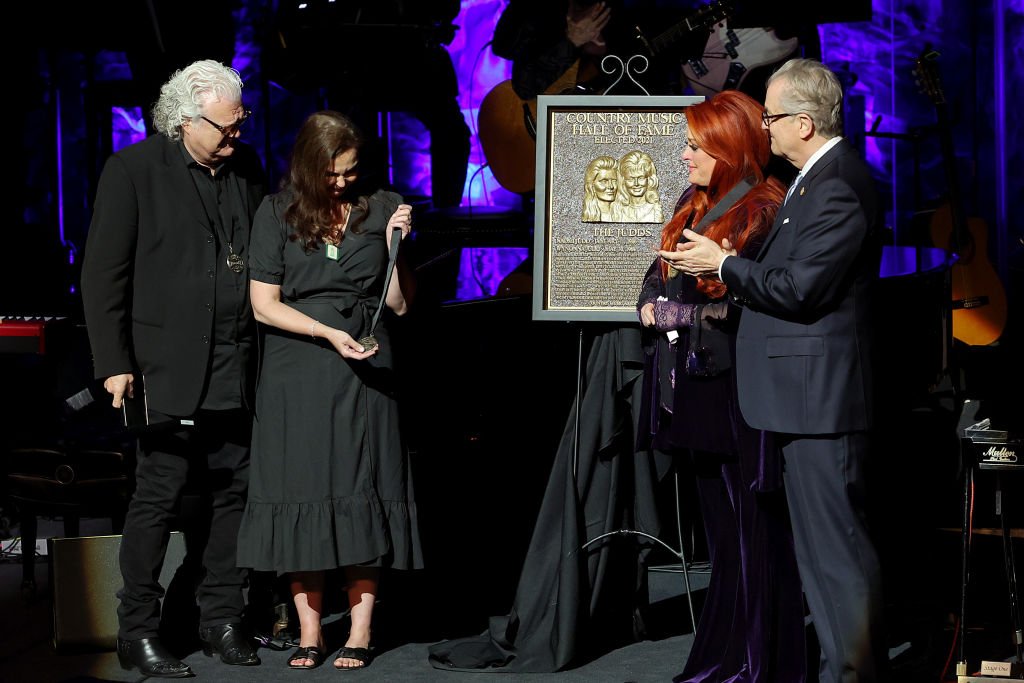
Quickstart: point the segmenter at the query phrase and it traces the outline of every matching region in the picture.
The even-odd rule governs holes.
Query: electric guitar
[[[798,38],[780,40],[771,28],[751,28],[731,29],[724,20],[711,34],[702,57],[688,60],[681,68],[695,93],[710,97],[723,90],[738,89],[748,74],[758,67],[778,62],[792,54],[798,47]]]
[[[932,241],[936,246],[955,253],[958,259],[951,269],[953,337],[969,345],[988,345],[999,339],[1007,323],[1007,303],[1005,290],[994,268],[987,258],[987,225],[979,218],[967,218],[960,198],[952,133],[947,110],[947,105],[935,62],[939,56],[937,52],[927,49],[917,58],[914,73],[925,94],[929,96],[936,110],[944,166],[948,187],[948,201],[933,214],[930,228]]]
[[[535,185],[536,129],[536,99],[524,100],[514,93],[510,79],[495,85],[482,100],[478,113],[478,134],[483,151],[494,178],[506,189],[512,192],[523,193],[533,190]],[[710,3],[652,39],[647,39],[637,28],[637,38],[640,51],[654,58],[667,50],[686,35],[696,31],[707,30],[725,19],[731,11],[731,1],[719,0]],[[573,89],[581,79],[581,64],[578,59],[573,65],[545,90],[543,94],[559,94]]]

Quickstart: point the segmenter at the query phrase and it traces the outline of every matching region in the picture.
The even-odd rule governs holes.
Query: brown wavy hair
[[[290,240],[301,240],[306,250],[319,250],[319,244],[331,230],[335,200],[330,191],[326,176],[336,156],[352,149],[361,150],[365,140],[358,127],[347,117],[336,111],[325,110],[314,113],[304,121],[297,134],[291,155],[286,187],[293,194],[284,215],[286,222],[294,228]],[[355,194],[353,209],[362,209],[353,218],[346,231],[360,232],[359,227],[369,214],[369,203],[365,195],[358,193],[358,180],[346,189],[346,194]]]
[[[717,161],[708,187],[694,186],[670,221],[663,227],[661,244],[663,250],[673,250],[680,239],[689,215],[693,212],[693,225],[697,224],[719,200],[741,180],[746,179],[754,185],[748,193],[720,217],[704,228],[703,235],[719,243],[726,237],[739,252],[753,238],[763,236],[770,228],[785,194],[784,186],[774,178],[766,178],[764,169],[770,158],[770,143],[761,121],[762,106],[755,100],[742,92],[729,90],[718,93],[709,100],[686,109],[689,136],[696,145]],[[719,298],[725,294],[727,287],[721,281],[698,277],[697,288],[711,298]],[[667,278],[667,265],[662,262],[662,276]]]

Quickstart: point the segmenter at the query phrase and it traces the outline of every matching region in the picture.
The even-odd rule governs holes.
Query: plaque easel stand
[[[682,573],[693,633],[697,631],[697,624],[690,580],[690,565],[686,556],[682,530],[681,494],[678,469],[673,466],[676,518],[679,549],[676,550],[660,539],[648,533],[633,529],[619,529],[599,535],[580,546],[581,551],[602,540],[613,536],[634,535],[646,538],[660,545],[679,560],[678,568],[674,565],[649,567],[647,571],[677,572]],[[641,54],[632,55],[625,63],[616,55],[608,55],[601,61],[601,67],[605,74],[618,73],[618,76],[602,95],[609,95],[622,81],[624,76],[646,96],[650,96],[649,91],[633,77],[633,74],[643,74],[649,66],[648,58]],[[584,333],[581,325],[579,331],[577,367],[577,389],[575,403],[575,424],[573,462],[573,480],[577,484],[579,455],[580,425],[580,415],[584,385]]]

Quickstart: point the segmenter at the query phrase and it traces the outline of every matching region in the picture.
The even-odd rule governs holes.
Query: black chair
[[[35,592],[34,573],[38,515],[63,518],[65,537],[78,537],[80,520],[83,516],[110,517],[114,534],[123,531],[128,495],[128,480],[125,469],[124,453],[118,450],[45,448],[15,448],[8,451],[6,458],[7,486],[9,498],[17,505],[21,535],[23,578],[22,589]]]

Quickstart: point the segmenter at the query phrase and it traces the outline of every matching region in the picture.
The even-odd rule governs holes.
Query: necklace
[[[335,225],[336,227],[343,231],[348,222],[351,213],[352,205],[347,202],[340,202],[334,213],[338,216]]]
[[[231,271],[235,273],[242,273],[244,269],[244,262],[240,255],[234,253],[232,243],[228,241],[229,254],[226,259],[226,264]]]
[[[333,223],[330,230],[323,236],[323,240],[326,245],[325,256],[331,260],[338,260],[339,256],[339,246],[346,226],[351,213],[351,204],[342,203],[336,211],[338,216],[337,221]]]

